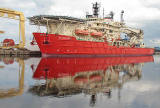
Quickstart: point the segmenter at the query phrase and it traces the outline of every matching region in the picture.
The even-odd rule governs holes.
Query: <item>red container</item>
[[[7,46],[5,47],[10,46],[14,46],[15,44],[14,40],[12,39],[4,39],[3,44],[3,46]]]

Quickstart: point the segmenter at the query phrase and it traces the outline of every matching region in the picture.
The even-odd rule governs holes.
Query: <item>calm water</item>
[[[124,57],[90,58],[24,58],[26,59],[18,58],[8,58],[0,57],[0,108],[88,108],[92,107],[99,108],[107,108],[105,107],[114,108],[159,108],[160,106],[160,56],[150,56],[146,57]]]

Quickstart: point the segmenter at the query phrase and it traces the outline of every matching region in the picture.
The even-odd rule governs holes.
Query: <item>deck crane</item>
[[[127,34],[127,35],[130,39],[130,40],[129,44],[132,45],[139,44],[140,45],[144,44],[142,42],[144,34],[143,31],[144,30],[138,29],[127,27],[122,27],[121,30],[123,33]]]
[[[14,46],[12,47],[14,48],[22,48],[23,49],[25,45],[25,18],[23,13],[18,11],[8,9],[4,8],[0,8],[0,17],[12,19],[19,20],[19,39],[20,37],[19,44]],[[8,48],[6,46],[2,46],[1,48]],[[3,31],[0,32],[1,33],[3,33]]]

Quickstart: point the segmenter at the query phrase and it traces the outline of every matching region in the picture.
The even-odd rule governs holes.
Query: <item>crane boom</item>
[[[121,28],[122,33],[128,34],[127,35],[130,39],[130,40],[129,44],[132,45],[138,44],[142,46],[143,45],[142,41],[144,36],[143,30],[134,28],[130,28],[130,27],[125,26]]]

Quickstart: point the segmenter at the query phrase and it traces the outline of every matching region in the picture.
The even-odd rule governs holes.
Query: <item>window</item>
[[[106,31],[104,30],[106,29],[101,29],[102,32]]]
[[[109,33],[113,33],[113,30],[109,30]]]

